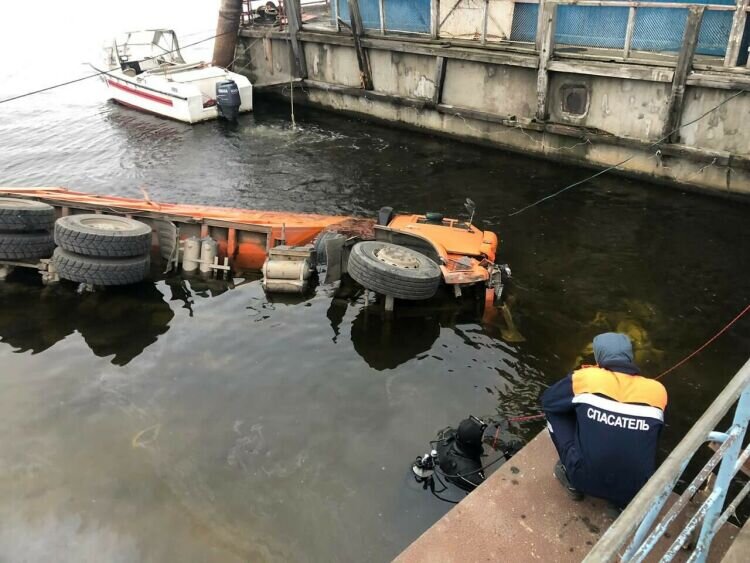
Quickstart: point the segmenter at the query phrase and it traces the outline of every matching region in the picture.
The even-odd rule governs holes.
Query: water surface
[[[440,429],[472,413],[520,415],[535,411],[539,392],[578,362],[594,334],[607,330],[627,330],[640,338],[639,359],[646,373],[659,373],[696,348],[746,305],[750,287],[747,206],[607,175],[513,218],[507,214],[585,175],[590,171],[368,124],[359,120],[296,108],[297,128],[292,129],[287,105],[259,101],[255,112],[233,127],[216,122],[189,127],[107,103],[102,86],[92,81],[0,106],[0,184],[61,185],[84,191],[139,197],[144,187],[154,200],[371,216],[384,204],[400,210],[460,214],[466,196],[477,202],[476,224],[501,235],[500,259],[514,270],[513,314],[525,342],[505,342],[501,318],[483,325],[470,306],[402,307],[391,322],[366,307],[360,293],[339,294],[322,285],[304,299],[268,298],[255,277],[239,275],[228,284],[158,274],[147,284],[83,295],[68,284],[45,288],[31,275],[17,275],[0,285],[0,559],[92,561],[386,561],[449,509],[410,481],[408,466]],[[750,325],[741,322],[701,355],[665,380],[671,399],[662,453],[673,447],[747,357]],[[32,72],[44,61],[11,65],[0,71],[2,96],[80,73],[82,48],[116,23],[104,13],[84,19],[74,40],[56,35],[59,62],[47,76]],[[200,32],[212,10],[166,2],[163,16],[176,17],[188,33]],[[528,438],[541,428],[534,424],[513,431]],[[6,28],[5,42],[24,40]]]

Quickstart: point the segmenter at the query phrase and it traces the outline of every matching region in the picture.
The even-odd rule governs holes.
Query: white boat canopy
[[[174,30],[158,29],[129,32],[115,38],[110,46],[105,47],[105,59],[110,69],[115,68],[125,69],[130,68],[138,74],[145,70],[162,65],[169,65],[184,64],[185,62],[181,54],[178,40]]]

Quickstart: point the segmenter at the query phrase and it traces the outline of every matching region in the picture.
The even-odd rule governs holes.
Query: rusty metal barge
[[[573,0],[335,0],[322,6],[284,0],[276,21],[262,26],[247,5],[235,49],[235,70],[248,76],[258,88],[288,97],[293,82],[295,101],[400,126],[646,179],[719,194],[750,195],[750,134],[747,126],[750,113],[750,71],[747,54],[750,37],[747,0],[725,0],[680,2]]]

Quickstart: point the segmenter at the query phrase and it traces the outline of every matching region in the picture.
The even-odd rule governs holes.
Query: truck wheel
[[[57,273],[60,277],[71,281],[103,286],[123,285],[141,282],[149,272],[150,262],[149,255],[121,258],[107,258],[76,255],[60,248],[56,248],[52,258],[52,263]]]
[[[316,264],[319,266],[325,266],[327,262],[326,242],[333,239],[346,238],[343,234],[333,231],[323,231],[317,238],[315,242],[315,246]]]
[[[108,257],[127,257],[140,256],[150,253],[152,237],[152,230],[150,226],[138,221],[124,217],[98,214],[81,214],[62,217],[55,222],[54,232],[57,245],[63,249],[79,255],[107,258]]]
[[[51,256],[55,247],[54,241],[51,233],[47,232],[41,232],[35,233],[0,233],[0,259],[11,260],[32,259],[47,258]]]
[[[55,220],[55,215],[54,208],[48,204],[36,201],[17,198],[12,198],[0,197],[0,232],[19,232],[50,231]]]
[[[395,244],[373,241],[357,243],[352,249],[348,261],[348,274],[362,286],[377,293],[407,300],[424,300],[434,296],[441,281],[441,271],[437,264],[419,252]]]

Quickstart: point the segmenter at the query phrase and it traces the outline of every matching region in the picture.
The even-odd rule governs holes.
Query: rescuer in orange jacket
[[[547,418],[549,432],[560,458],[553,472],[574,500],[581,500],[585,494],[608,500],[619,508],[625,507],[655,471],[658,440],[664,421],[664,413],[667,403],[667,392],[659,382],[638,375],[639,370],[633,362],[632,344],[626,335],[618,333],[605,333],[594,338],[593,345],[597,366],[583,366],[549,388],[542,394],[542,408]]]

